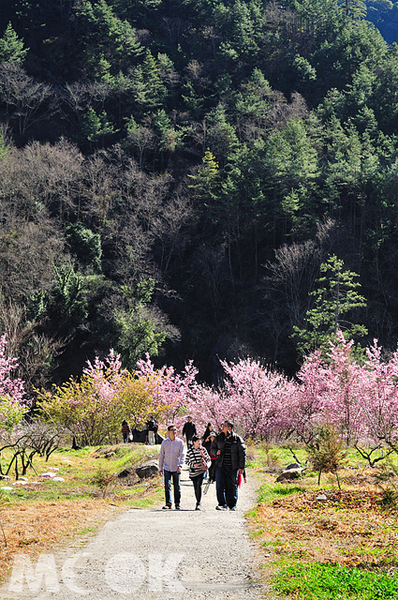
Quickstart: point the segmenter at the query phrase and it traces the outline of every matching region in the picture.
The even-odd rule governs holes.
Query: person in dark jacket
[[[189,448],[191,444],[192,437],[197,434],[196,426],[193,422],[192,420],[192,416],[188,416],[187,418],[187,422],[185,423],[183,427],[182,433],[183,437],[185,434],[187,446]]]
[[[158,430],[158,425],[156,421],[152,415],[151,415],[147,422],[146,423],[145,427],[146,435],[146,444],[153,445],[156,443],[156,434]]]
[[[217,458],[216,454],[212,451],[211,447],[214,440],[216,436],[216,434],[215,430],[210,431],[209,440],[209,447],[208,451],[211,461],[211,465],[208,470],[208,478],[210,483],[214,483],[215,481],[215,475],[217,463]],[[203,445],[207,450],[207,447],[205,443]]]
[[[122,425],[122,431],[123,439],[124,443],[127,443],[129,438],[129,435],[131,435],[131,429],[126,420],[123,420]]]
[[[207,425],[206,429],[202,437],[202,441],[203,445],[210,442],[210,433],[213,433],[214,431],[212,424],[209,422]],[[209,449],[205,446],[207,450]]]
[[[236,506],[238,497],[238,474],[242,475],[245,468],[246,452],[244,441],[240,436],[233,432],[233,424],[227,420],[223,424],[221,432],[215,437],[210,450],[217,456],[216,477],[216,491],[218,504],[216,510],[236,510]]]

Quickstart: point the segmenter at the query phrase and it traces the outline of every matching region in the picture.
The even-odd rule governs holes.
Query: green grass
[[[97,532],[97,528],[95,527],[89,526],[87,527],[86,527],[77,532],[77,535],[83,535],[94,534]]]
[[[285,485],[276,483],[271,485],[269,484],[263,484],[260,488],[258,498],[258,503],[268,503],[278,498],[297,493],[301,493],[305,490],[301,487],[296,485],[288,484]]]
[[[271,446],[266,443],[260,443],[256,448],[256,454],[258,466],[273,468],[271,467],[280,468],[284,468],[288,465],[296,461],[291,451],[287,447],[281,446]],[[303,448],[294,448],[294,452],[301,463],[305,462],[307,455]]]
[[[285,468],[289,463],[297,462],[288,446],[284,446],[270,445],[263,442],[255,445],[255,450],[256,460],[251,462],[251,466],[274,468],[280,469]],[[353,448],[346,448],[346,464],[355,468],[365,468],[369,466],[366,460],[360,456],[357,450]],[[292,449],[295,455],[302,465],[305,463],[308,457],[307,453],[304,447],[292,445]],[[398,456],[391,456],[390,459],[398,468]],[[380,455],[380,452],[376,452],[372,458]]]
[[[55,466],[58,470],[57,475],[64,478],[65,482],[57,482],[50,479],[43,481],[42,485],[35,487],[30,484],[29,489],[16,486],[11,493],[4,492],[10,505],[20,502],[50,501],[54,502],[67,499],[84,499],[96,496],[100,493],[100,489],[95,483],[95,476],[101,471],[107,474],[115,475],[128,466],[134,467],[145,460],[151,458],[157,458],[159,453],[159,447],[147,446],[140,444],[122,444],[113,446],[83,448],[79,450],[63,449],[58,450],[52,454],[47,462],[42,458],[35,456],[33,465],[38,475],[29,467],[26,477],[31,481],[40,481],[40,475]],[[124,480],[117,480],[109,488],[109,494],[115,499],[119,497],[122,501],[132,505],[148,506],[151,502],[144,490],[149,482],[139,483],[133,486],[126,486]],[[149,495],[158,500],[156,484]],[[107,458],[103,455],[106,450],[112,450],[112,455]],[[11,477],[14,478],[14,473],[10,472]],[[143,493],[146,498],[140,498]]]
[[[345,568],[337,565],[311,564],[300,563],[282,569],[274,577],[272,583],[275,590],[279,593],[304,600],[396,600],[398,596],[398,575],[391,576],[381,573],[376,573],[356,568]]]

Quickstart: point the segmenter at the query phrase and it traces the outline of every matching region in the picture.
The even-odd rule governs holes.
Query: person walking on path
[[[215,477],[217,462],[217,456],[211,448],[214,440],[217,434],[216,434],[215,430],[210,431],[209,441],[210,439],[209,446],[209,450],[206,445],[207,444],[203,444],[208,451],[211,461],[211,465],[208,470],[208,476],[210,484],[215,482]]]
[[[204,445],[210,441],[210,434],[214,432],[216,434],[211,423],[209,422],[203,435],[202,438],[203,445]],[[206,448],[207,450],[207,446],[205,446]]]
[[[180,476],[182,467],[184,463],[185,452],[183,440],[176,437],[176,428],[173,424],[168,426],[168,437],[161,444],[159,459],[159,473],[164,475],[165,499],[165,504],[164,509],[172,509],[171,490],[171,479],[173,481],[175,509],[179,511],[181,497]]]
[[[201,510],[202,487],[204,476],[211,464],[210,457],[206,449],[202,446],[200,438],[195,435],[192,438],[192,444],[187,453],[186,462],[189,466],[189,476],[193,484],[196,498],[196,506],[195,510]]]
[[[245,468],[246,452],[244,441],[240,436],[233,432],[233,425],[230,421],[225,421],[222,427],[222,431],[217,435],[212,444],[212,450],[217,456],[216,478],[217,510],[236,510],[236,506],[238,497],[238,474],[242,475]]]
[[[128,443],[129,436],[131,435],[131,429],[126,420],[123,420],[122,425],[122,429],[123,441],[124,443]]]
[[[196,425],[193,423],[192,416],[188,416],[187,418],[187,422],[183,425],[182,435],[186,437],[187,448],[189,448],[191,444],[191,442],[193,435],[197,435]]]

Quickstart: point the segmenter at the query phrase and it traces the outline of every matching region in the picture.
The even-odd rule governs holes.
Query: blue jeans
[[[171,479],[173,480],[174,496],[174,501],[176,506],[180,505],[181,494],[180,481],[180,473],[176,472],[172,472],[164,470],[165,499],[166,505],[172,505],[171,494]]]
[[[221,506],[232,508],[236,506],[238,495],[238,487],[237,483],[238,473],[238,469],[226,469],[222,467],[216,467],[216,491],[218,504]]]

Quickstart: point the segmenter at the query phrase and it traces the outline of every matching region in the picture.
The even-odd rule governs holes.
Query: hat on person
[[[216,433],[213,429],[211,432],[210,430],[208,437],[216,437],[217,434]]]

